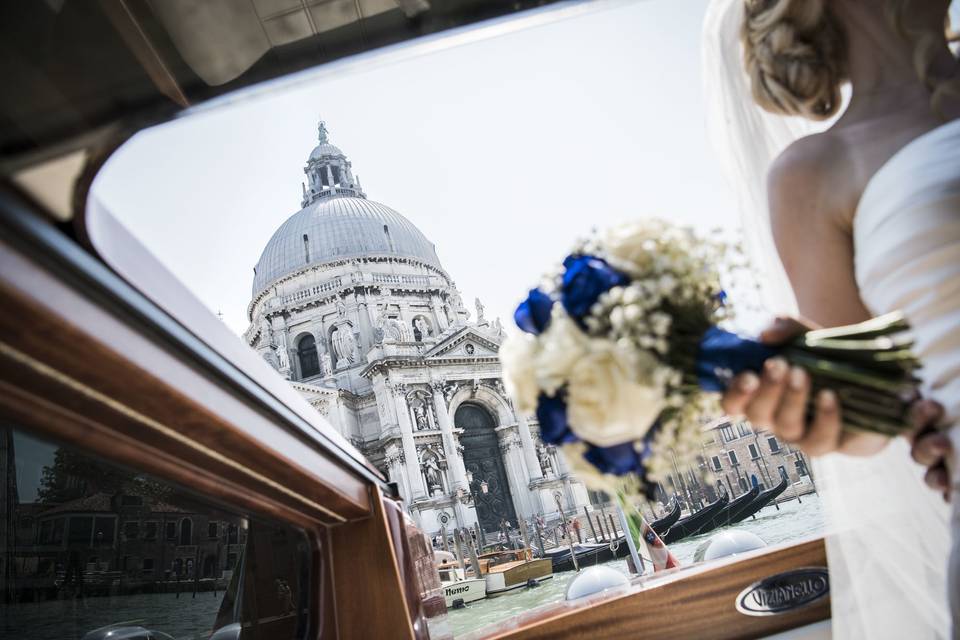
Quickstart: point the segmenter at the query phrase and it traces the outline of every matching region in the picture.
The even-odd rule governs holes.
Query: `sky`
[[[278,87],[233,99],[137,134],[110,159],[93,186],[96,195],[206,306],[238,334],[246,329],[254,265],[277,226],[299,210],[304,164],[316,141],[318,119],[326,120],[331,142],[345,151],[369,198],[395,209],[414,223],[435,245],[443,266],[456,282],[470,310],[479,296],[489,318],[500,316],[506,324],[524,293],[568,253],[574,242],[596,228],[652,215],[707,229],[738,226],[733,194],[724,182],[707,141],[700,64],[700,31],[707,0],[606,0],[572,12],[554,12],[546,23],[454,47],[433,46],[428,54],[401,47],[302,75]]]

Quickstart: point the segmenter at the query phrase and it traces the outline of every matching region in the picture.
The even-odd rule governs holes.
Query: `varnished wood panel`
[[[129,452],[132,458],[124,461],[133,466],[168,464],[159,474],[185,477],[187,470],[205,470],[249,493],[299,510],[316,521],[329,523],[367,516],[369,509],[368,485],[317,446],[280,425],[206,372],[197,369],[166,349],[161,336],[145,334],[134,323],[94,300],[6,244],[0,242],[0,350],[4,351],[3,381],[40,401],[63,403],[65,411],[84,416],[117,433],[116,447],[96,448],[98,441],[81,430],[45,434],[112,458],[112,448]],[[119,446],[125,437],[131,442],[128,449]],[[41,430],[43,420],[33,420]]]
[[[395,552],[395,545],[382,503],[382,494],[374,487],[372,493],[373,514],[370,518],[330,528],[334,588],[339,636],[342,640],[369,638],[399,640],[416,638],[409,614],[411,607],[407,599],[398,557]]]
[[[743,615],[734,608],[737,595],[754,582],[778,573],[802,567],[827,567],[823,538],[797,544],[779,547],[698,567],[682,569],[662,577],[652,577],[645,582],[632,587],[626,592],[547,607],[513,619],[496,629],[487,629],[469,637],[476,639],[521,640],[571,638],[594,640],[632,638],[652,638],[667,640],[756,638],[819,621],[830,617],[829,597],[825,598],[797,611],[774,616],[754,617]],[[562,574],[553,579],[567,579],[573,574]]]

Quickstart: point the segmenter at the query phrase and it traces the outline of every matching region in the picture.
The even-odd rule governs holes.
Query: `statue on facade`
[[[434,456],[430,455],[424,461],[422,467],[423,472],[426,482],[428,491],[432,496],[442,491],[442,486],[441,473],[438,462]]]
[[[422,342],[424,338],[432,336],[432,332],[429,325],[423,317],[419,316],[413,320],[413,333],[414,341],[418,342]]]
[[[549,453],[544,445],[538,443],[537,448],[537,455],[541,470],[544,476],[548,476],[554,474],[553,465]]]
[[[429,429],[429,422],[424,407],[422,403],[413,406],[413,411],[415,419],[417,430],[425,430]]]
[[[328,376],[332,375],[333,371],[332,359],[328,351],[324,350],[320,356],[320,364],[321,374],[324,376]]]
[[[356,338],[355,338],[351,325],[345,324],[334,329],[331,335],[331,340],[336,358],[338,368],[347,364],[356,362],[358,358]]]
[[[387,317],[386,306],[378,308],[377,320],[378,340],[381,342],[401,342],[403,339],[403,328],[400,322],[394,318]]]
[[[453,325],[455,321],[455,314],[451,308],[450,304],[443,304],[443,310],[447,320],[448,325]]]
[[[486,321],[484,316],[485,308],[479,298],[475,298],[475,305],[477,316],[476,323],[479,325],[485,324]]]

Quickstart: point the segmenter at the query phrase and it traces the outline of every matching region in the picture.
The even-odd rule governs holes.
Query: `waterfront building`
[[[800,450],[789,446],[768,431],[756,428],[746,421],[726,418],[713,424],[706,432],[710,438],[704,449],[707,465],[711,474],[735,496],[756,485],[766,488],[776,486],[785,474],[790,483],[812,482],[806,459]]]
[[[768,431],[755,428],[747,421],[725,417],[714,421],[704,427],[701,453],[693,464],[679,462],[661,485],[660,502],[667,503],[672,495],[678,495],[684,502],[698,506],[715,499],[724,490],[733,499],[756,485],[764,489],[777,485],[785,474],[801,494],[813,491],[816,487],[806,459],[800,450],[785,443]],[[791,497],[797,491],[789,491],[785,497]]]
[[[504,391],[497,354],[504,335],[500,320],[487,318],[482,303],[476,299],[472,316],[451,276],[444,270],[434,246],[414,224],[392,209],[367,198],[347,156],[329,141],[327,128],[320,122],[318,143],[307,158],[300,210],[287,219],[269,239],[254,270],[252,298],[247,310],[250,325],[243,338],[393,482],[397,483],[413,518],[426,531],[478,523],[487,531],[496,531],[504,520],[515,527],[518,520],[556,511],[554,494],[559,493],[564,509],[578,509],[587,503],[586,490],[572,477],[560,452],[540,442],[536,421],[517,413]]]

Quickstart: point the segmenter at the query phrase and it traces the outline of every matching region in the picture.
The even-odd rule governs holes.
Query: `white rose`
[[[651,371],[641,371],[640,353],[624,349],[606,340],[593,339],[584,354],[578,358],[569,374],[568,398],[568,418],[571,429],[578,437],[598,446],[611,446],[641,438],[655,421],[664,406],[663,387],[651,383],[643,384],[638,380],[651,378]],[[650,365],[645,360],[643,369]]]
[[[655,241],[659,235],[658,228],[648,222],[635,222],[611,227],[603,236],[600,241],[601,248],[606,254],[615,260],[633,265],[635,269],[640,270],[647,264],[652,253],[655,249]]]
[[[515,400],[518,410],[524,413],[531,413],[535,411],[540,390],[535,370],[535,361],[539,348],[537,339],[532,335],[525,333],[513,333],[504,341],[499,350],[499,356],[503,369],[503,378],[507,392]]]
[[[535,356],[534,367],[539,387],[550,396],[554,395],[559,388],[566,384],[571,370],[575,363],[582,358],[586,351],[588,338],[565,313],[560,309],[561,305],[554,305],[554,310],[549,327],[540,336],[540,348]]]

